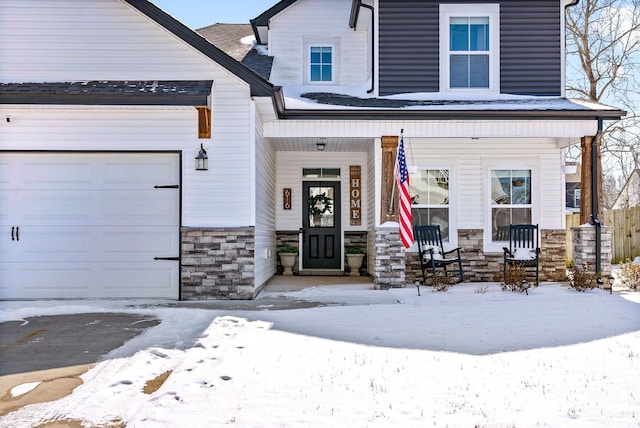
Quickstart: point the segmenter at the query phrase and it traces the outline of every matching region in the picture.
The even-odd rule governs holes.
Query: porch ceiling
[[[326,143],[324,152],[367,152],[370,148],[374,140],[370,138],[351,138],[353,137],[339,138],[334,137],[328,138],[315,137],[313,138],[294,138],[279,137],[275,138],[267,138],[267,141],[272,144],[276,151],[299,151],[314,152],[318,151],[317,143],[322,142]]]

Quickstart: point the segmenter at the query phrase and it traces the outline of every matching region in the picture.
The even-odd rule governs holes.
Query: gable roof
[[[270,19],[290,6],[298,0],[282,0],[264,12],[254,19],[250,20],[250,23],[253,29],[256,39],[259,44],[265,44],[266,41],[261,40],[260,32],[259,31],[259,27],[264,27],[268,28]]]
[[[273,96],[277,89],[273,85],[245,66],[240,63],[220,49],[210,43],[204,38],[147,0],[123,0],[176,36],[186,43],[226,69],[250,85],[252,96]]]

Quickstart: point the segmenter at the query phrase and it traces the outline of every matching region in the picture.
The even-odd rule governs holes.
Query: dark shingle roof
[[[218,23],[203,28],[197,29],[196,32],[224,52],[238,61],[242,60],[252,48],[252,43],[243,43],[241,40],[254,35],[250,24],[222,24]]]
[[[257,50],[253,49],[247,53],[241,63],[248,67],[261,76],[266,80],[269,80],[273,63],[273,57],[265,55],[260,54]]]
[[[69,104],[92,105],[160,105],[183,106],[200,106],[207,105],[207,99],[211,92],[212,80],[204,81],[103,81],[69,82],[23,83],[0,83],[0,104]]]
[[[252,48],[252,43],[246,43],[246,38],[254,36],[251,25],[249,24],[215,24],[196,30],[196,32],[206,39],[206,40],[249,68],[266,80],[269,80],[270,75],[273,62],[273,58],[262,54]]]

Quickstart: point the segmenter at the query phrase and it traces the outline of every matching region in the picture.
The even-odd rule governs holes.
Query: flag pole
[[[392,189],[391,197],[388,209],[388,214],[391,214],[393,211],[393,207],[395,195],[396,185],[397,181],[396,177],[395,172],[398,167],[398,156],[396,152],[395,162],[393,172],[394,170],[394,177]],[[401,129],[401,140],[403,137],[403,129]]]

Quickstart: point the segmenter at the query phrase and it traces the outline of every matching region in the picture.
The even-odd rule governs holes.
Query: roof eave
[[[139,96],[130,94],[112,95],[59,94],[0,94],[0,105],[72,105],[135,106],[208,106],[208,100],[206,96],[196,95],[189,95],[173,96],[169,95]]]
[[[291,110],[284,108],[278,111],[279,118],[285,120],[289,119],[294,120],[405,120],[494,120],[502,121],[507,120],[595,120],[599,118],[606,120],[619,120],[627,113],[620,110],[587,110],[561,111],[535,110],[439,110],[433,111],[402,109],[378,109],[374,110],[370,109],[359,110],[353,109],[333,109],[321,110],[302,109]]]
[[[349,23],[349,27],[353,29],[356,29],[359,13],[361,0],[352,0],[351,12],[350,14]]]

